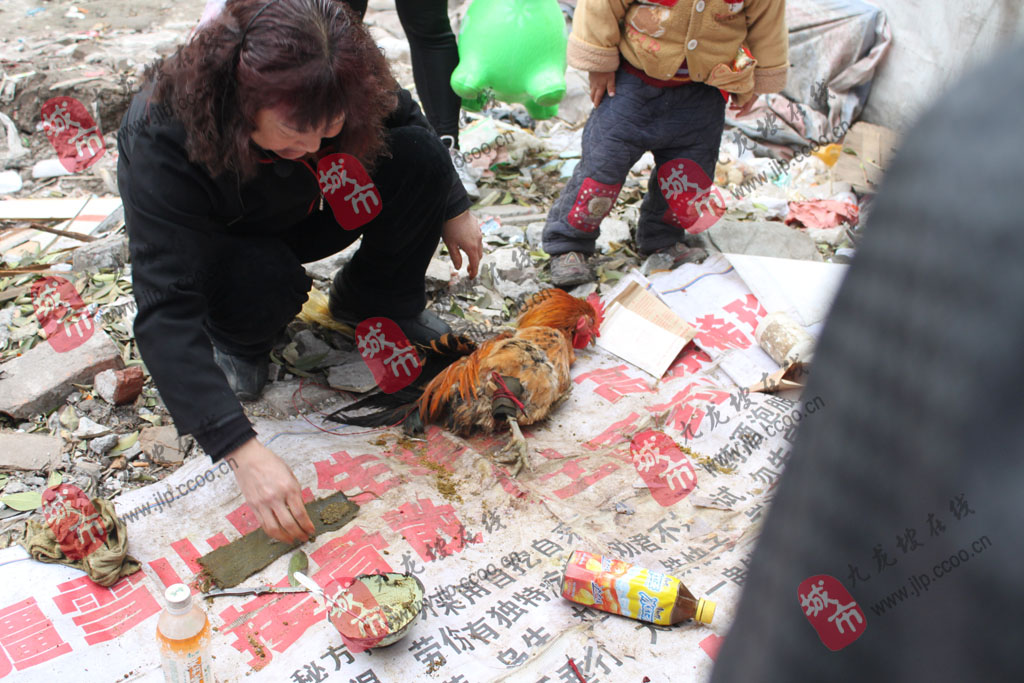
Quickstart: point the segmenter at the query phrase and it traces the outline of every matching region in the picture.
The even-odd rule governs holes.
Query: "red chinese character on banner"
[[[724,637],[716,634],[712,634],[703,639],[699,643],[700,648],[714,661],[717,660],[717,656],[720,649],[725,640]]]
[[[751,341],[731,323],[721,318],[708,314],[696,320],[698,332],[695,336],[695,341],[705,349],[723,350],[734,349],[745,349],[751,347]]]
[[[67,352],[85,343],[95,333],[95,326],[92,319],[88,315],[83,301],[72,283],[62,277],[51,276],[35,281],[31,288],[34,310],[38,321],[46,335],[48,342],[56,352]]]
[[[594,392],[598,395],[613,403],[619,400],[622,396],[632,393],[648,393],[653,391],[642,378],[628,376],[625,372],[627,366],[623,364],[612,368],[603,368],[579,375],[574,379],[575,383],[580,384],[588,379],[598,385]]]
[[[54,149],[62,166],[72,174],[83,170],[97,161],[106,152],[103,136],[94,120],[80,101],[69,96],[54,97],[44,103],[41,110],[42,126],[43,130]]]
[[[435,425],[427,426],[425,433],[426,443],[416,442],[409,448],[397,443],[382,454],[386,457],[397,459],[410,468],[409,473],[415,476],[430,475],[438,466],[449,472],[453,472],[457,461],[468,449],[445,436],[443,430]],[[492,439],[496,448],[505,445],[506,439],[500,435]],[[484,453],[480,446],[474,445],[476,452]],[[489,442],[477,441],[476,444],[485,444]],[[529,436],[528,431],[524,429],[524,436]]]
[[[360,322],[355,332],[358,350],[381,390],[386,393],[393,393],[411,384],[419,375],[422,370],[421,361],[409,340],[394,321],[381,317],[373,317]]]
[[[393,529],[401,534],[425,563],[452,555],[463,550],[467,541],[477,543],[482,542],[482,534],[478,533],[475,538],[467,539],[465,528],[456,515],[451,505],[436,506],[430,499],[419,499],[414,503],[405,503],[397,510],[390,511],[384,514],[383,518]]]
[[[662,378],[662,382],[672,379],[686,377],[701,371],[702,366],[712,361],[711,357],[692,342],[689,342],[666,372]]]
[[[388,490],[401,483],[401,479],[396,475],[378,482],[378,478],[394,474],[392,470],[375,455],[365,454],[353,457],[343,450],[330,455],[334,462],[327,460],[317,461],[313,463],[318,477],[317,486],[321,489],[343,491],[354,503],[361,504],[379,497]]]
[[[121,579],[109,588],[99,587],[87,575],[58,585],[59,595],[54,598],[54,602],[63,614],[75,614],[72,621],[84,630],[86,643],[92,645],[114,639],[160,611],[161,607],[153,597],[145,584],[146,576],[141,571]]]
[[[724,390],[711,389],[707,385],[694,382],[689,384],[665,403],[646,406],[653,415],[668,410],[669,414],[664,427],[681,432],[685,441],[703,436],[698,431],[706,413],[702,406],[708,402],[716,404],[721,404],[729,400],[730,394]]]
[[[723,306],[723,310],[731,313],[743,323],[749,326],[752,335],[756,333],[756,330],[761,319],[767,315],[767,312],[757,299],[755,295],[749,294],[728,304]]]
[[[665,508],[678,503],[696,488],[697,481],[695,469],[685,454],[672,439],[662,432],[647,430],[636,435],[631,442],[631,452],[633,464],[647,486],[653,498]]]
[[[73,650],[71,645],[65,642],[52,624],[41,611],[35,599],[31,597],[0,610],[0,678],[7,676],[15,668],[21,671],[52,659]]]
[[[322,573],[332,579],[338,579],[354,577],[362,574],[387,573],[392,571],[390,564],[378,553],[389,545],[379,533],[367,534],[361,527],[355,526],[340,537],[332,539],[310,554]]]
[[[319,185],[325,199],[331,207],[337,222],[345,230],[358,229],[376,217],[382,210],[381,195],[366,170],[356,158],[347,154],[331,154],[320,160],[317,167]]]
[[[326,617],[326,611],[319,606],[315,598],[309,593],[291,594],[267,594],[253,598],[238,606],[231,606],[217,614],[227,626],[221,628],[220,634],[231,634],[236,639],[230,644],[240,652],[247,652],[252,656],[247,664],[256,669],[261,669],[272,661],[274,651],[282,654],[303,635],[307,629]],[[330,580],[319,570],[312,578],[322,585]],[[286,577],[273,585],[283,587],[289,585]]]
[[[571,480],[569,484],[552,492],[562,500],[572,497],[588,488],[621,467],[615,463],[606,463],[595,470],[589,473],[580,465],[587,459],[584,457],[578,457],[565,462],[560,469],[542,476],[540,481],[547,481],[558,476],[564,476]]]
[[[583,447],[589,450],[596,451],[604,447],[611,447],[623,442],[627,442],[632,438],[632,433],[631,429],[640,417],[639,413],[631,412],[627,417],[611,425],[601,433],[583,444]]]
[[[683,229],[690,234],[696,234],[706,230],[718,221],[726,212],[725,200],[719,188],[715,187],[704,171],[695,161],[688,159],[675,159],[661,165],[658,174],[659,187],[669,207],[662,219]]]
[[[829,575],[815,575],[804,580],[798,587],[798,595],[802,609],[824,645],[833,651],[841,650],[859,638],[866,629],[864,613],[843,585],[835,578]]]
[[[76,486],[69,484],[62,484],[45,489],[42,495],[42,511],[47,524],[53,533],[64,555],[73,560],[81,560],[103,545],[107,537],[107,530],[101,517],[85,493]]]

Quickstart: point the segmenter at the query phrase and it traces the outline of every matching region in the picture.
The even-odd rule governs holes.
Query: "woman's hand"
[[[448,250],[455,270],[460,270],[463,262],[462,251],[468,258],[468,274],[470,278],[475,278],[478,272],[479,264],[483,254],[482,235],[475,218],[467,211],[445,222],[442,232],[442,239]]]
[[[606,91],[610,97],[614,97],[615,93],[615,72],[596,72],[589,72],[590,95],[595,108],[599,105]]]
[[[299,484],[289,468],[277,455],[263,445],[255,437],[226,456],[233,468],[237,483],[247,502],[255,514],[262,528],[271,538],[288,543],[307,540],[315,533],[314,526],[305,509]]]

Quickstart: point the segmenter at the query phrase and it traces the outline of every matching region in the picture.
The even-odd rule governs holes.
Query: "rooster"
[[[495,454],[495,461],[509,465],[514,477],[527,462],[528,450],[520,426],[532,424],[546,418],[554,405],[566,397],[572,385],[569,369],[575,358],[575,350],[596,342],[602,317],[600,301],[595,294],[586,300],[572,296],[559,289],[549,289],[536,294],[527,301],[515,324],[516,332],[504,332],[483,342],[473,350],[446,367],[429,381],[418,398],[401,409],[359,416],[348,415],[348,411],[370,405],[364,400],[338,411],[330,418],[350,424],[377,426],[403,412],[414,429],[423,424],[442,423],[461,437],[478,430],[494,432],[507,422],[511,434],[509,443]],[[433,345],[436,352],[455,343],[465,350],[466,339],[447,335]]]

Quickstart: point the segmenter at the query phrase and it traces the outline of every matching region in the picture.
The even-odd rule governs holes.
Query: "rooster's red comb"
[[[594,308],[596,315],[594,327],[594,331],[597,336],[600,336],[600,328],[604,318],[604,305],[599,295],[595,292],[590,294],[585,300]]]

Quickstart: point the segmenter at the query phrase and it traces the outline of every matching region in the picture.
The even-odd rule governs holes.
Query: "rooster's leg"
[[[525,464],[529,470],[528,456],[529,452],[527,442],[519,427],[517,420],[509,415],[507,419],[510,429],[510,435],[509,442],[501,449],[494,454],[494,458],[498,463],[510,465],[512,477],[516,477]]]

